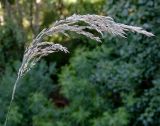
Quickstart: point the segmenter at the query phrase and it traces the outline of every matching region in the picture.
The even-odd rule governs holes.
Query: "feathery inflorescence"
[[[55,52],[60,51],[67,53],[68,53],[68,51],[66,47],[64,47],[60,44],[55,44],[51,42],[46,42],[42,39],[46,36],[51,36],[58,33],[61,33],[68,36],[67,32],[69,31],[74,32],[78,34],[83,35],[91,39],[101,42],[100,36],[101,38],[105,32],[109,33],[113,35],[118,36],[125,37],[127,31],[135,32],[143,34],[149,37],[154,35],[151,33],[144,30],[140,27],[138,27],[126,25],[119,23],[114,22],[114,21],[111,17],[107,16],[93,15],[77,15],[75,14],[65,19],[57,21],[47,29],[43,29],[37,36],[30,44],[26,49],[24,53],[23,60],[18,72],[18,76],[13,88],[12,97],[10,102],[9,111],[12,102],[14,98],[15,93],[17,84],[20,78],[24,75],[43,57]],[[6,126],[8,117],[9,110],[7,116],[5,122],[5,126]],[[99,34],[98,35],[94,33],[90,32],[93,30],[95,31]]]
[[[114,22],[114,21],[111,17],[96,15],[75,15],[75,14],[65,19],[58,21],[55,22],[51,27],[47,29],[43,29],[32,42],[26,50],[24,54],[22,64],[19,70],[18,75],[20,77],[22,76],[34,66],[41,58],[42,57],[46,56],[51,53],[59,51],[64,51],[62,52],[68,53],[68,52],[67,48],[59,44],[55,44],[51,42],[43,42],[43,38],[46,36],[51,36],[58,33],[61,33],[68,36],[67,31],[69,31],[74,32],[78,34],[83,35],[90,38],[91,39],[101,42],[101,40],[99,36],[97,36],[89,31],[90,30],[94,30],[102,36],[104,32],[123,37],[125,37],[126,31],[128,31],[140,33],[150,37],[150,36],[154,36],[153,34],[144,30],[140,27],[138,27],[126,25],[119,23]],[[86,24],[81,25],[77,23],[83,22]]]

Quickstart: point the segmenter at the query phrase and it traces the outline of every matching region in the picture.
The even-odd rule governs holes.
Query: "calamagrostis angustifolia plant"
[[[56,21],[51,27],[42,30],[26,49],[24,53],[22,64],[18,72],[18,74],[16,82],[15,82],[13,90],[9,108],[5,122],[4,126],[6,126],[8,118],[8,114],[10,110],[11,105],[14,98],[15,93],[18,81],[23,76],[43,57],[55,52],[60,51],[67,53],[69,53],[68,52],[67,48],[59,44],[55,44],[51,42],[46,42],[42,40],[46,36],[51,36],[58,33],[61,33],[68,36],[67,32],[69,31],[74,32],[78,34],[83,35],[91,39],[101,42],[100,36],[103,36],[103,33],[106,32],[111,34],[117,36],[125,37],[127,31],[135,32],[143,34],[149,37],[154,35],[151,33],[144,30],[140,27],[131,26],[119,23],[114,22],[114,21],[111,17],[95,15],[77,15],[75,14],[63,20]],[[95,31],[100,35],[98,36],[97,36],[89,31],[93,30]],[[84,22],[80,24],[80,22]]]

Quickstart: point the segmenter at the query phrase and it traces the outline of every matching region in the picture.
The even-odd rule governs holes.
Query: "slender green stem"
[[[10,112],[11,108],[14,98],[17,85],[20,78],[18,77],[20,76],[18,76],[14,84],[13,91],[12,90],[12,95],[8,109],[6,117],[4,124],[4,126],[7,126],[7,124]]]

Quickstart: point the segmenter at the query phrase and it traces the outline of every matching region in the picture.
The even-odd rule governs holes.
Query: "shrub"
[[[47,119],[49,114],[48,112],[50,112],[54,111],[47,107],[46,106],[48,104],[52,105],[52,104],[48,99],[48,97],[53,90],[54,83],[51,77],[56,71],[55,70],[55,64],[53,63],[48,66],[43,60],[33,71],[30,71],[26,76],[26,77],[21,80],[19,84],[20,84],[19,88],[17,89],[17,93],[15,98],[15,102],[13,104],[11,108],[11,113],[10,111],[8,125],[14,126],[21,125],[27,126],[33,124],[37,125],[35,121],[36,121],[36,116],[40,117],[39,111],[40,113],[41,106],[45,105],[46,110],[47,113],[44,113]],[[20,63],[16,61],[12,65],[11,67],[10,63],[6,68],[7,68],[3,77],[0,78],[1,79],[0,84],[0,107],[1,105],[0,114],[0,125],[2,125],[4,118],[6,114],[7,108],[11,94],[12,87],[13,83],[16,78],[16,71]],[[39,100],[37,102],[36,98],[37,99]],[[43,122],[43,117],[42,120]]]
[[[17,25],[13,23],[8,21],[8,22],[5,23],[5,25],[0,27],[0,55],[1,53],[0,58],[0,73],[1,75],[4,71],[6,66],[5,64],[10,62],[11,63],[14,61],[12,60],[17,60],[18,58],[18,60],[22,57],[23,53],[23,46],[24,42],[26,39],[25,40],[25,36],[22,31],[22,30],[19,29]]]
[[[138,35],[134,36],[129,36],[127,42],[126,40],[114,39],[111,37],[104,38],[105,44],[91,51],[85,48],[80,47],[76,52],[70,61],[70,63],[63,68],[59,77],[59,83],[61,86],[61,93],[70,101],[69,105],[62,109],[57,109],[57,113],[62,115],[57,120],[59,125],[75,125],[86,126],[90,125],[101,126],[125,125],[144,126],[151,126],[160,125],[159,102],[160,98],[159,91],[159,60],[160,56],[159,51],[160,48],[159,43],[159,29],[157,25],[159,21],[159,8],[160,4],[159,1],[133,0],[127,2],[122,0],[120,1],[113,0],[106,2],[105,10],[108,14],[119,18],[119,21],[125,20],[125,23],[142,24],[145,22],[144,26],[148,29],[154,29],[155,33],[158,36],[153,40]],[[60,113],[63,111],[65,114]]]
[[[56,44],[48,42],[43,42],[43,38],[46,36],[51,36],[52,34],[61,33],[67,36],[69,35],[65,32],[67,31],[71,31],[81,35],[83,35],[91,39],[101,42],[100,37],[91,32],[90,30],[96,31],[98,33],[102,36],[103,36],[103,32],[107,32],[116,36],[118,36],[125,37],[125,33],[126,31],[130,31],[140,33],[145,35],[149,37],[154,35],[151,33],[144,30],[140,27],[136,27],[118,23],[114,22],[114,20],[110,17],[95,15],[91,15],[87,14],[89,15],[74,15],[67,18],[63,20],[57,21],[49,28],[47,29],[43,29],[37,36],[30,44],[26,49],[24,53],[23,60],[18,72],[17,78],[14,85],[11,100],[9,105],[9,109],[7,113],[6,119],[4,125],[6,126],[11,106],[14,99],[16,88],[19,81],[32,67],[36,65],[36,64],[41,58],[50,54],[54,52],[61,51],[65,52],[66,53],[68,52],[67,48],[66,48],[59,44]],[[78,25],[76,24],[80,22],[86,23],[83,25]],[[84,118],[80,119],[80,121],[85,121],[82,119]],[[86,81],[82,82],[85,84]],[[88,116],[89,112],[87,115]]]

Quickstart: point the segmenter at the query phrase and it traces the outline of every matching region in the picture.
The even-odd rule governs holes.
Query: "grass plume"
[[[77,15],[75,14],[65,19],[57,21],[54,23],[48,28],[42,30],[26,49],[24,53],[23,60],[18,72],[17,79],[14,85],[11,98],[9,107],[4,125],[5,126],[7,125],[8,118],[12,103],[14,99],[16,88],[19,81],[28,71],[32,69],[41,58],[55,52],[61,51],[65,53],[69,52],[66,47],[64,47],[60,44],[55,44],[52,42],[47,42],[43,41],[44,37],[49,36],[60,33],[69,36],[67,33],[68,33],[68,31],[77,33],[78,34],[83,35],[87,37],[96,41],[101,42],[101,38],[105,32],[109,33],[115,36],[118,36],[125,37],[127,31],[136,32],[142,34],[143,34],[149,37],[154,36],[152,33],[148,32],[140,27],[131,26],[119,23],[116,23],[112,18],[107,16],[93,15],[88,15],[90,14],[84,15]],[[99,34],[94,34],[89,31],[93,30],[97,32]],[[80,25],[80,22],[84,23]]]

